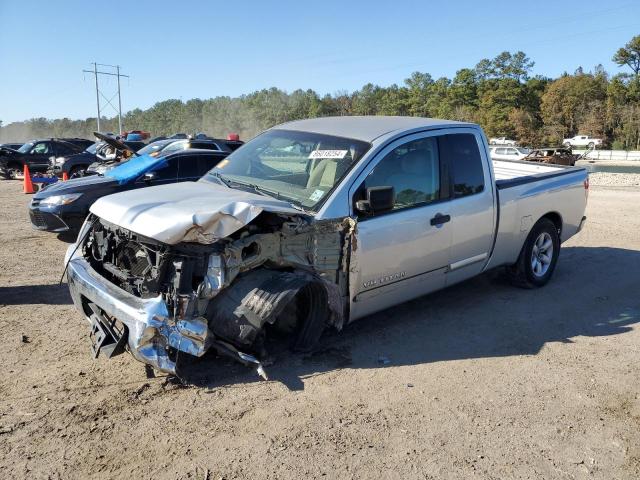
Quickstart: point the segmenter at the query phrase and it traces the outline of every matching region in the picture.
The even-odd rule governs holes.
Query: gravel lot
[[[640,174],[634,173],[628,173],[624,174],[620,173],[597,172],[589,174],[590,185],[597,186],[622,187],[640,187]]]
[[[534,291],[512,288],[497,274],[489,274],[360,321],[341,333],[327,335],[319,352],[311,356],[280,354],[276,364],[268,368],[272,381],[261,381],[250,369],[211,356],[194,365],[190,386],[179,386],[164,377],[147,378],[144,367],[127,354],[108,361],[90,359],[86,323],[73,309],[65,285],[58,286],[65,244],[52,235],[32,231],[25,211],[30,197],[22,194],[19,182],[0,181],[0,245],[0,364],[4,370],[0,380],[0,478],[24,479],[127,478],[408,478],[640,479],[640,261],[640,188],[591,188],[586,229],[564,245],[554,280],[546,288]]]

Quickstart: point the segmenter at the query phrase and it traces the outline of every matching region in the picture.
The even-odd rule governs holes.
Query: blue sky
[[[432,77],[453,76],[459,68],[474,66],[481,58],[492,57],[505,50],[522,50],[536,62],[533,73],[554,76],[581,66],[588,70],[600,63],[612,74],[621,70],[610,61],[614,52],[640,31],[640,1],[586,0],[518,2],[510,1],[347,1],[171,1],[64,1],[0,0],[0,119],[5,123],[39,116],[81,118],[95,115],[95,95],[92,76],[81,73],[93,62],[122,65],[122,71],[132,77],[122,83],[123,109],[146,108],[167,98],[208,98],[220,95],[235,96],[273,86],[288,90],[312,88],[321,94],[343,90],[352,91],[369,82],[381,85],[399,84],[415,70],[431,73]],[[103,82],[106,95],[115,94],[115,81],[110,79]]]

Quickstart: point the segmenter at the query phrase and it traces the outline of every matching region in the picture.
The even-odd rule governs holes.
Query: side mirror
[[[148,184],[152,183],[152,182],[157,176],[156,172],[148,172],[143,175],[143,181]]]
[[[358,212],[368,215],[380,213],[392,210],[395,203],[395,191],[393,186],[379,186],[377,187],[371,187],[366,189],[366,200],[357,200],[355,207]]]

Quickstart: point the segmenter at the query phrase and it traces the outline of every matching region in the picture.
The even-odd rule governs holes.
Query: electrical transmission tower
[[[129,76],[120,73],[120,65],[109,65],[93,62],[93,70],[83,70],[84,73],[94,74],[95,82],[97,109],[97,130],[100,131],[101,103],[101,96],[107,105],[111,106],[118,115],[119,134],[123,132],[121,102],[120,77],[129,78]],[[99,76],[102,75],[113,76],[117,77],[117,92],[109,100],[99,88]],[[107,67],[115,70],[115,73],[111,72],[98,71],[98,66],[103,67]],[[118,100],[118,108],[115,107],[112,102],[117,94]]]

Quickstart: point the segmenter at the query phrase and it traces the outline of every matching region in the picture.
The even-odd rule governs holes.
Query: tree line
[[[205,132],[214,136],[224,136],[231,132],[239,133],[243,139],[249,139],[264,129],[286,121],[304,118],[337,115],[408,115],[478,122],[489,136],[504,136],[517,139],[523,145],[559,144],[565,137],[581,134],[602,138],[612,149],[640,149],[640,35],[635,37],[613,55],[613,62],[632,71],[609,75],[600,64],[589,72],[580,68],[572,74],[566,73],[555,79],[533,74],[534,62],[523,52],[504,52],[492,59],[482,59],[475,67],[459,69],[453,78],[433,78],[429,73],[415,72],[401,83],[385,87],[369,83],[353,93],[344,91],[322,96],[312,90],[297,90],[289,93],[274,87],[235,97],[222,96],[208,99],[193,99],[185,102],[174,99],[162,101],[145,110],[135,109],[126,113],[123,120],[126,128],[148,130],[155,136],[183,132],[190,133]],[[96,117],[83,120],[34,118],[0,127],[0,142],[27,140],[31,138],[55,136],[78,136],[90,138],[96,124]],[[102,118],[103,131],[117,131],[117,118]]]

